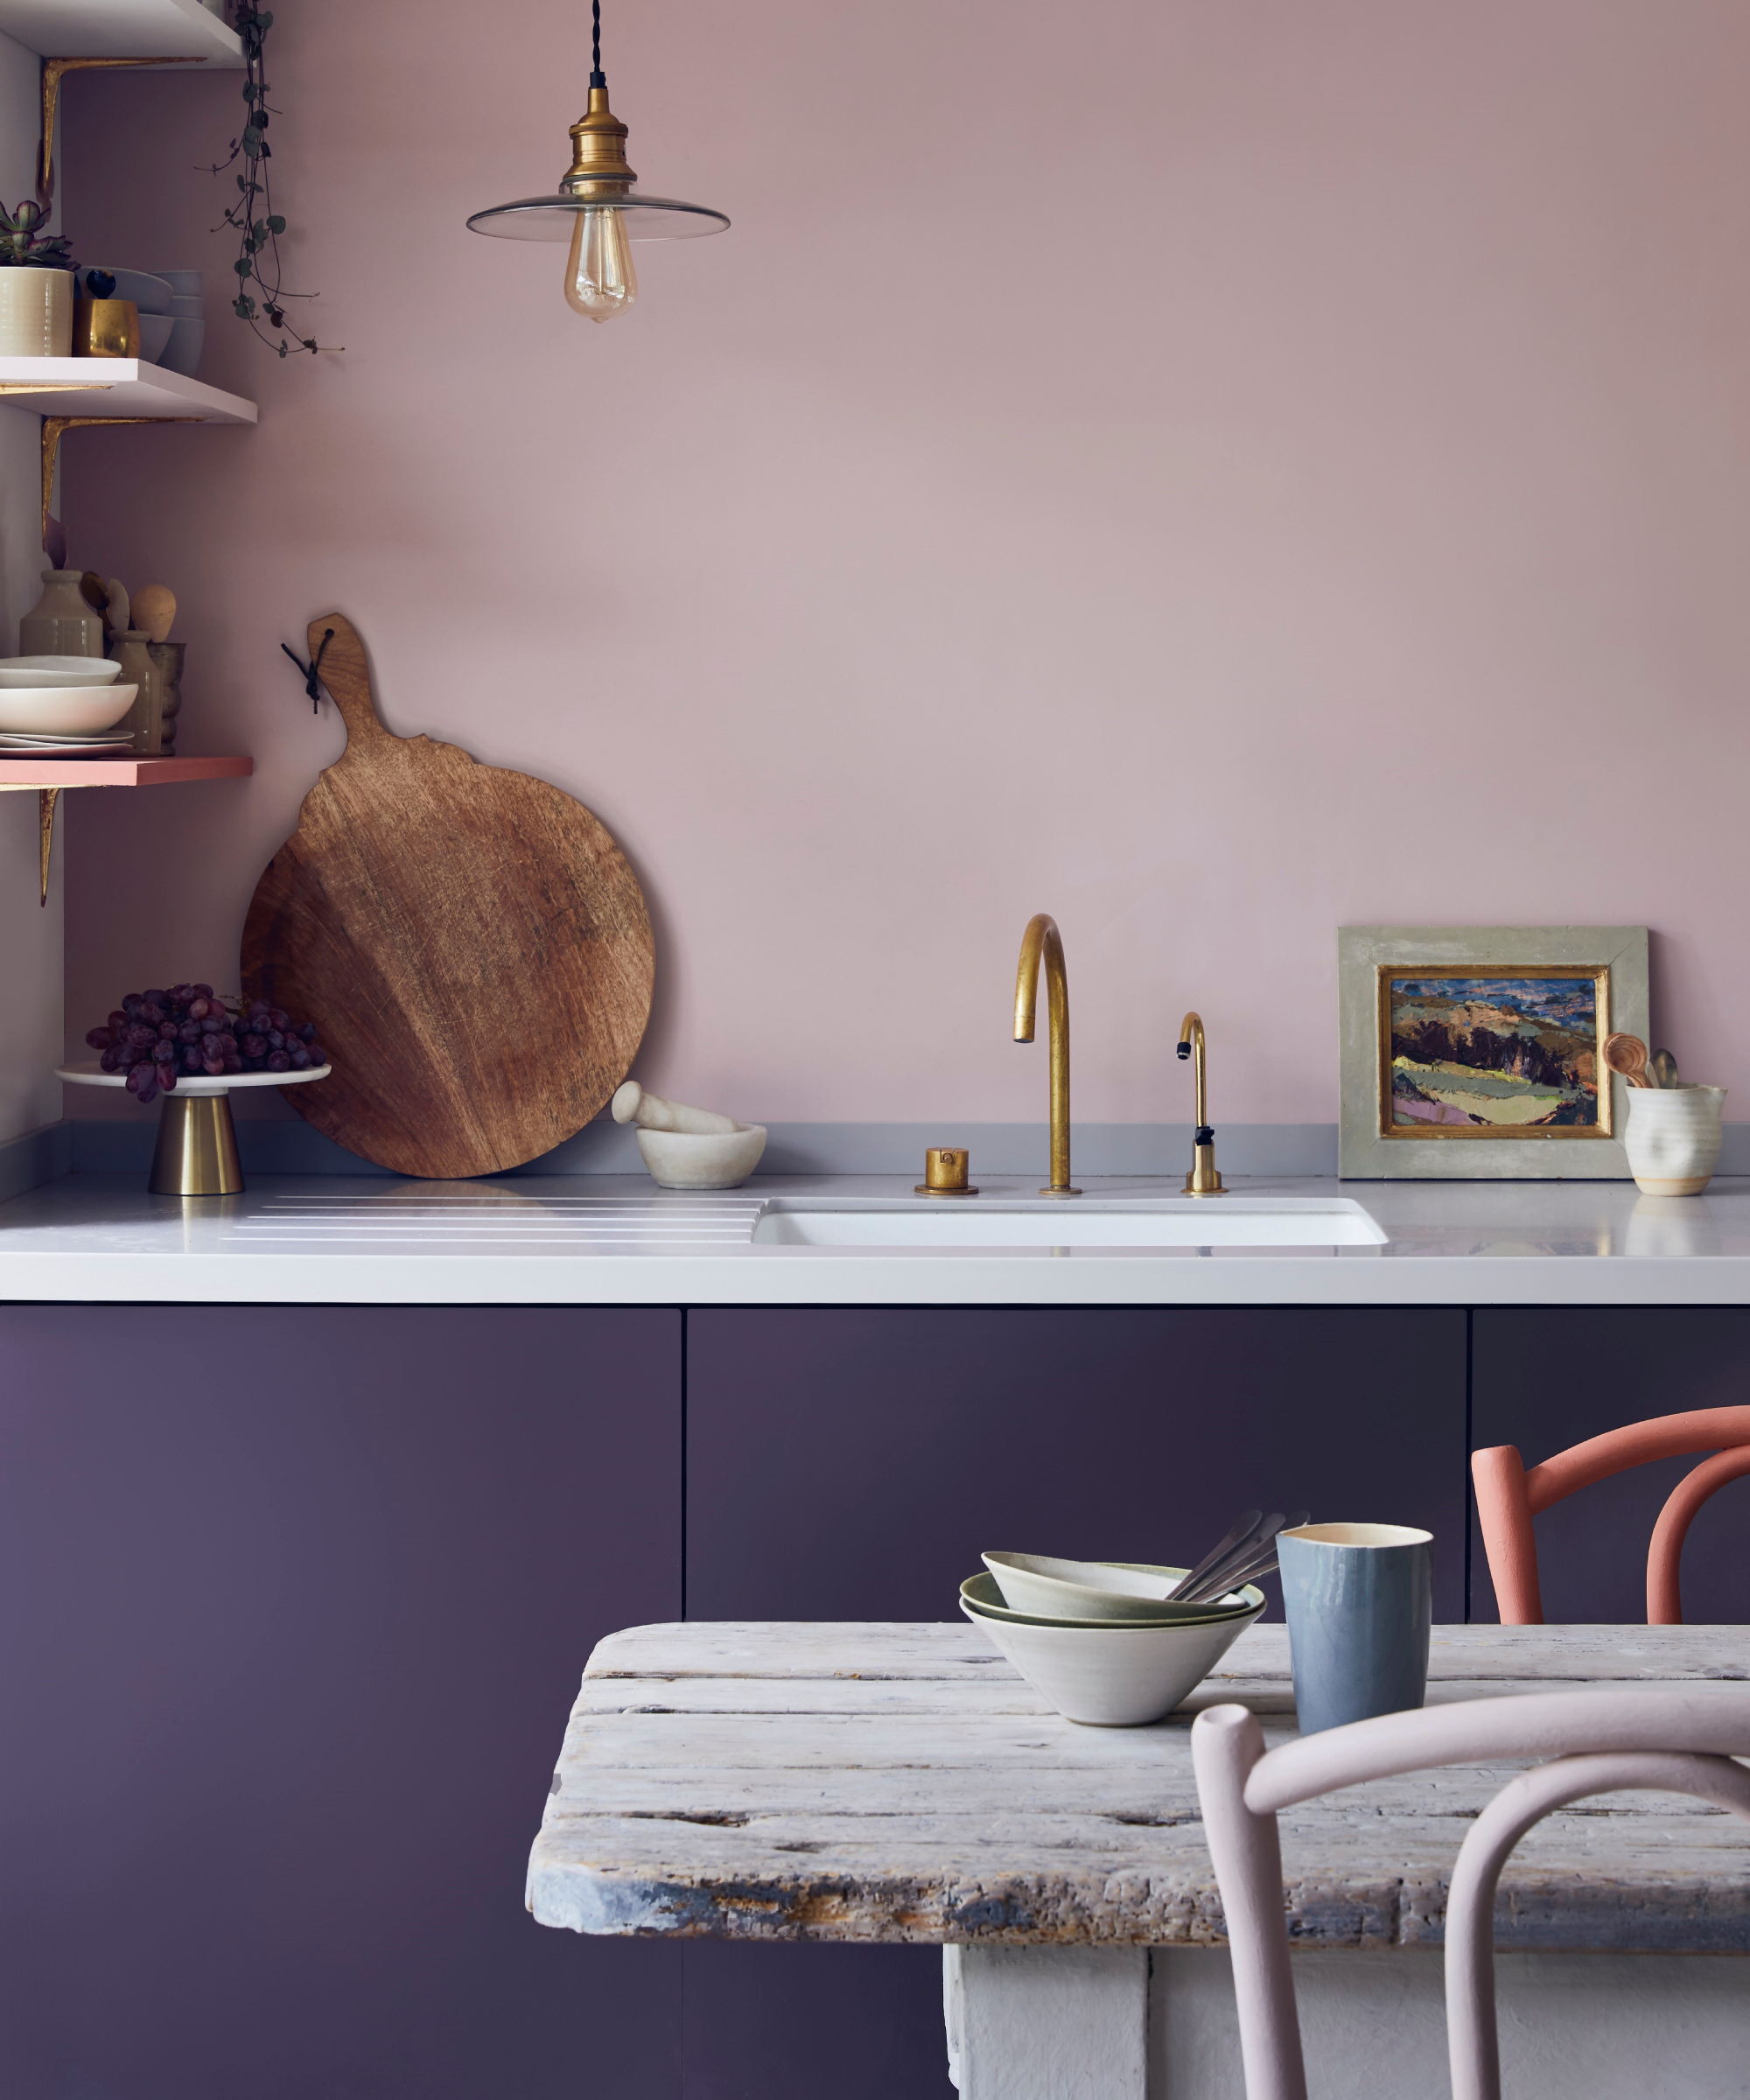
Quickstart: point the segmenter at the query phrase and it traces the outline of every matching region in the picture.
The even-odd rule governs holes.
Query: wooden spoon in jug
[[[1603,1060],[1610,1070],[1626,1078],[1631,1087],[1650,1089],[1654,1086],[1646,1071],[1648,1054],[1645,1043],[1634,1035],[1618,1032],[1606,1037],[1603,1048]]]

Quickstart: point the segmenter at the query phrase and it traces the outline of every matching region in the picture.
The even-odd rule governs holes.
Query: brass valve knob
[[[937,1147],[926,1151],[926,1181],[916,1186],[914,1193],[926,1195],[970,1195],[979,1192],[969,1183],[970,1153],[966,1148]]]

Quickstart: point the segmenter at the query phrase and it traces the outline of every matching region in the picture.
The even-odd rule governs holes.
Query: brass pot
[[[130,300],[81,298],[75,302],[72,352],[76,356],[137,359],[141,351],[137,304]]]

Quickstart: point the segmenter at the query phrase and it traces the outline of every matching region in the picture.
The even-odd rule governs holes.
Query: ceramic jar
[[[164,688],[162,673],[152,659],[149,635],[144,629],[126,629],[115,637],[110,653],[122,667],[119,682],[136,684],[137,690],[133,705],[118,727],[118,732],[129,735],[134,755],[163,756],[163,714]]]
[[[102,615],[87,602],[80,591],[81,571],[50,570],[42,570],[45,589],[38,603],[19,624],[19,654],[60,654],[102,658],[105,654],[105,628]],[[10,273],[0,268],[0,278]]]
[[[71,272],[60,270],[0,266],[0,356],[65,357],[71,354],[74,303],[74,279]]]
[[[1627,1088],[1628,1118],[1621,1142],[1637,1187],[1648,1195],[1684,1196],[1701,1194],[1712,1177],[1722,1144],[1722,1114],[1726,1088],[1684,1084],[1670,1088]]]
[[[159,676],[161,696],[160,718],[161,731],[160,756],[173,756],[178,718],[181,704],[180,682],[186,643],[166,641],[148,643],[148,654]]]

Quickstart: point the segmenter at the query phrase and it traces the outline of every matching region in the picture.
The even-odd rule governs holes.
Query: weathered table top
[[[1055,1715],[970,1625],[723,1622],[647,1626],[608,1636],[591,1657],[529,1867],[528,1906],[540,1922],[585,1932],[881,1942],[1210,1943],[1223,1937],[1220,1902],[1201,1830],[1187,1733],[1194,1707],[1238,1699],[1259,1712],[1271,1744],[1294,1731],[1286,1636],[1282,1627],[1253,1627],[1179,1716],[1148,1729],[1080,1727]],[[1521,1844],[1502,1878],[1497,1940],[1503,1948],[1750,1952],[1750,1826],[1679,1796],[1613,1795],[1550,1816]],[[1292,1931],[1302,1944],[1349,1947],[1439,1942],[1447,1878],[1468,1821],[1518,1767],[1460,1767],[1358,1787],[1284,1813],[1280,1821]],[[1750,1677],[1750,1628],[1435,1628],[1429,1703],[1573,1684]]]

